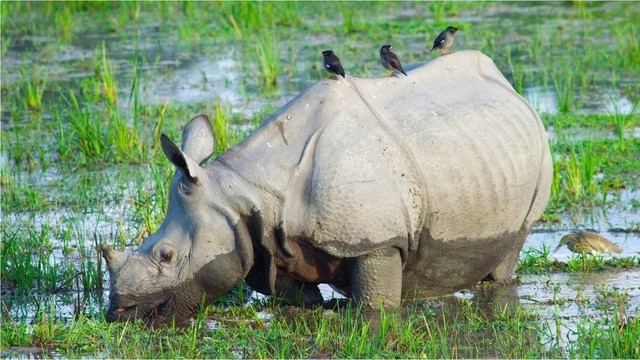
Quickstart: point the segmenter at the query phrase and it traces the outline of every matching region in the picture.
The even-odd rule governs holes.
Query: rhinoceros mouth
[[[136,306],[134,305],[132,306],[124,307],[120,307],[114,310],[114,313],[118,314],[128,312],[136,308]]]
[[[151,304],[131,304],[116,306],[111,309],[107,312],[107,321],[124,321],[133,320],[134,318],[138,318],[148,323],[153,323],[155,318],[159,317],[163,306],[169,301],[166,298],[165,300]]]

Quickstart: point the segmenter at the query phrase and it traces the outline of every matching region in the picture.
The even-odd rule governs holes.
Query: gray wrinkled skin
[[[185,128],[181,148],[163,135],[162,148],[177,170],[171,184],[168,210],[162,226],[134,252],[126,254],[103,247],[112,280],[108,320],[118,320],[137,316],[154,323],[187,318],[196,312],[204,296],[209,303],[244,279],[255,291],[281,296],[298,303],[311,304],[323,301],[316,284],[328,283],[341,292],[370,307],[398,306],[402,297],[429,297],[451,293],[485,279],[501,280],[511,276],[526,236],[545,208],[550,194],[552,166],[546,133],[538,115],[511,87],[489,58],[477,51],[460,51],[424,64],[407,67],[410,77],[370,79],[323,80],[288,103],[264,123],[254,133],[208,165],[201,166],[214,151],[214,135],[206,116],[195,117]]]

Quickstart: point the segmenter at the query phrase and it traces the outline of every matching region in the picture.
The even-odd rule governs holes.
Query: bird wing
[[[592,249],[598,252],[603,253],[613,252],[620,253],[622,252],[622,249],[617,245],[613,243],[607,239],[599,235],[589,233],[584,235],[583,241]]]
[[[446,40],[444,36],[442,36],[442,34],[438,36],[434,42],[433,48],[430,50],[432,51],[438,47],[440,45]]]
[[[396,69],[398,69],[401,67],[400,62],[396,55],[392,53],[389,53],[388,61],[391,66]]]

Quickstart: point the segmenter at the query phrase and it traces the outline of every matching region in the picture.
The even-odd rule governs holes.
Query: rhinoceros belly
[[[446,241],[439,241],[432,238],[427,230],[421,238],[418,251],[411,253],[403,272],[403,297],[412,298],[424,298],[449,294],[461,289],[471,286],[486,277],[504,258],[505,249],[509,249],[522,238],[526,236],[527,230],[524,229],[518,232],[504,233],[498,236],[479,238],[462,238]]]

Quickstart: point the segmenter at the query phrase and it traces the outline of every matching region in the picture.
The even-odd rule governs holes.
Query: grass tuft
[[[101,61],[99,71],[101,77],[103,94],[108,104],[112,106],[116,105],[117,97],[117,83],[115,77],[116,68],[108,59],[106,53],[106,49],[105,42],[103,42],[102,45]]]
[[[275,88],[281,68],[277,42],[272,36],[266,36],[256,46],[256,51],[262,82],[268,90]]]
[[[34,65],[32,68],[32,77],[29,81],[25,81],[25,87],[23,88],[24,94],[24,107],[32,111],[42,111],[42,106],[43,96],[47,86],[47,79],[40,76],[40,70]]]

